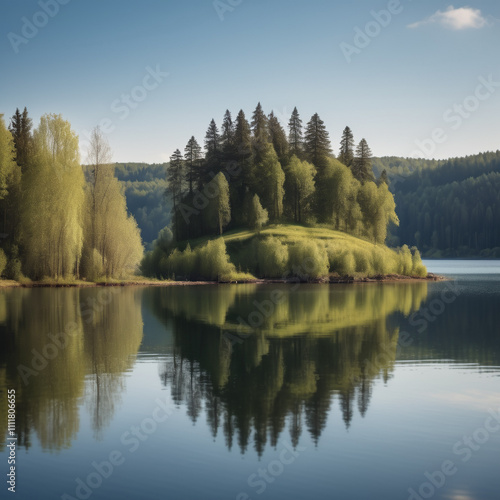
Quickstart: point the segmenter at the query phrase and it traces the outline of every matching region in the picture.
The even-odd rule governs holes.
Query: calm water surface
[[[16,389],[16,498],[21,499],[277,499],[404,499],[498,500],[500,488],[500,268],[498,261],[428,261],[428,270],[453,277],[453,281],[433,283],[346,285],[254,286],[98,289],[13,289],[0,291],[0,470],[5,479],[8,468],[7,389]],[[0,498],[9,498],[8,483],[2,481]]]

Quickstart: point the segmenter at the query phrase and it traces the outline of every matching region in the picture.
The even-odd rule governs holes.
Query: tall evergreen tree
[[[13,137],[16,151],[16,163],[20,166],[22,171],[27,167],[32,150],[32,121],[28,114],[26,106],[21,114],[18,108],[12,117],[9,127]]]
[[[208,160],[208,158],[217,157],[221,150],[221,140],[218,128],[216,124],[214,119],[212,119],[207,130],[205,138],[205,144],[206,156]]]
[[[354,139],[353,134],[350,128],[346,126],[343,132],[340,144],[340,149],[338,158],[340,162],[349,167],[351,167],[353,162],[354,156]]]
[[[372,153],[367,143],[367,141],[363,138],[358,145],[356,149],[356,155],[353,162],[353,168],[352,168],[354,176],[361,182],[373,181],[373,175],[371,163]]]
[[[255,163],[257,164],[261,162],[268,142],[268,120],[259,101],[252,117],[251,127],[253,134],[253,140]]]
[[[178,207],[182,198],[185,177],[184,170],[184,162],[182,154],[178,148],[170,158],[169,164],[167,167],[167,187],[166,194],[170,195],[172,199],[173,205],[174,222],[176,239],[179,237],[179,226],[180,222],[179,218]]]
[[[289,128],[289,137],[290,153],[300,158],[303,151],[303,142],[302,121],[300,117],[296,107],[295,106],[288,124]]]
[[[195,183],[198,179],[200,175],[200,163],[202,155],[201,152],[201,148],[193,135],[188,142],[186,146],[184,151],[185,167],[186,173],[185,171],[186,178],[189,188],[189,193],[192,194],[193,192],[193,187]]]
[[[272,111],[268,118],[268,125],[269,141],[273,146],[278,156],[279,161],[283,165],[287,163],[288,159],[289,147],[287,137],[285,131],[276,117]]]
[[[316,112],[311,118],[307,125],[305,135],[304,148],[307,158],[317,169],[319,173],[325,165],[325,161],[332,153],[331,145],[328,132],[323,122]]]
[[[0,212],[1,228],[0,232],[4,233],[11,243],[16,239],[18,228],[18,224],[20,197],[21,169],[15,162],[16,154],[13,137],[7,128],[3,119],[3,115],[0,114]]]
[[[232,121],[232,117],[230,111],[226,110],[223,120],[221,131],[221,142],[223,151],[226,152],[231,149],[234,144],[235,126],[234,122]]]

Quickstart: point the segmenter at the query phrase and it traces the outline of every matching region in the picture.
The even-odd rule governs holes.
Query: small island
[[[287,133],[273,112],[266,116],[259,102],[248,122],[243,111],[239,111],[234,121],[229,110],[225,112],[220,130],[213,118],[209,124],[204,143],[205,153],[193,135],[182,152],[177,148],[166,167],[166,197],[171,205],[171,221],[160,232],[145,255],[139,227],[127,208],[123,187],[116,176],[110,148],[105,134],[97,127],[90,137],[85,165],[80,162],[78,137],[61,115],[45,114],[34,132],[26,108],[12,117],[9,128],[0,120],[2,190],[0,202],[4,217],[0,267],[4,286],[93,286],[97,285],[264,282],[268,281],[291,282],[345,283],[413,279],[439,279],[428,274],[417,248],[404,245],[393,249],[386,245],[389,227],[399,225],[395,202],[385,170],[376,178],[372,170],[372,154],[365,138],[356,145],[350,127],[344,127],[337,157],[333,153],[328,131],[316,112],[304,128],[296,107],[290,117]]]

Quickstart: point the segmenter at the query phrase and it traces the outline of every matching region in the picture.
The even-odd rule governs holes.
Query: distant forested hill
[[[141,235],[146,248],[157,237],[160,230],[170,223],[171,215],[171,207],[164,195],[166,187],[166,177],[165,164],[127,163],[116,163],[115,175],[124,186],[128,210],[135,218],[141,231]]]
[[[500,151],[497,151],[443,161],[429,160],[418,160],[388,157],[374,159],[373,166],[376,173],[386,170],[397,205],[396,211],[400,219],[400,226],[394,231],[395,243],[405,243],[418,246],[426,256],[435,257],[481,256],[486,257],[500,257]]]

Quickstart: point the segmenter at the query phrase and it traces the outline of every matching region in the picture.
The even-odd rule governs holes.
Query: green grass
[[[330,274],[344,276],[370,276],[394,274],[423,277],[427,275],[427,271],[421,262],[420,255],[416,249],[411,250],[405,246],[400,249],[391,249],[384,245],[379,244],[322,226],[310,227],[286,224],[270,225],[261,231],[247,229],[233,230],[223,235],[230,261],[239,272],[249,274],[257,277],[278,278],[291,275],[318,278]],[[192,250],[205,245],[211,238],[200,238],[189,242]],[[177,245],[181,251],[186,247],[187,241]],[[269,269],[276,269],[274,276]]]

